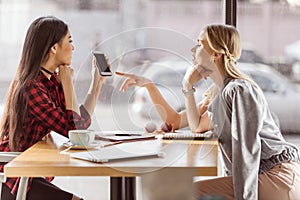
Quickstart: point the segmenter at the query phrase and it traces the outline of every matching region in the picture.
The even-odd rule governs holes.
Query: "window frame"
[[[224,2],[225,6],[224,4],[225,12],[225,24],[230,25],[232,25],[236,27],[237,21],[237,0],[225,0]]]

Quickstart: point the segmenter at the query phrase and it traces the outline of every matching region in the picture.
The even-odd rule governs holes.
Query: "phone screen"
[[[93,52],[94,57],[95,55],[96,60],[100,75],[105,76],[111,76],[112,74],[112,73],[108,65],[105,57],[103,53],[97,52]]]

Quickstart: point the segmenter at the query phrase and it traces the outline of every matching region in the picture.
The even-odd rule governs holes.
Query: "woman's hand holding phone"
[[[96,65],[98,68],[99,72],[101,76],[111,76],[112,74],[111,70],[110,69],[110,64],[108,64],[108,58],[106,58],[104,54],[100,52],[96,51],[94,51],[92,52],[96,60]]]
[[[90,86],[89,93],[93,93],[93,91],[97,91],[98,90],[97,88],[103,84],[106,79],[106,76],[101,76],[97,65],[96,59],[97,58],[93,57],[92,77],[92,81]]]

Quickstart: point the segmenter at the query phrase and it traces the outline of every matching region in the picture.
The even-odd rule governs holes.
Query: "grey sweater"
[[[297,147],[285,141],[278,127],[273,119],[262,91],[246,80],[240,79],[233,79],[225,77],[220,93],[214,98],[208,109],[208,112],[214,126],[214,130],[218,136],[220,146],[226,169],[233,178],[234,191],[235,199],[240,200],[254,200],[258,199],[258,174],[268,170],[277,164],[282,162],[295,161],[299,162],[299,155]]]

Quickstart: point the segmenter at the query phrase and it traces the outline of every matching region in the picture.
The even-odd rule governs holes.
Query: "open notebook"
[[[140,131],[121,131],[115,130],[117,131],[110,131],[96,132],[96,134],[95,139],[98,140],[111,141],[113,142],[124,141],[122,142],[131,141],[150,140],[155,139],[156,134],[150,134],[144,133]]]
[[[129,160],[140,159],[151,158],[155,158],[164,157],[166,153],[159,151],[151,151],[147,150],[141,151],[139,150],[135,151],[131,151],[129,148],[127,152],[125,149],[119,148],[119,146],[112,146],[108,147],[102,148],[98,150],[93,150],[75,153],[71,153],[70,156],[72,158],[80,159],[88,161],[100,163],[104,163],[116,161]]]

